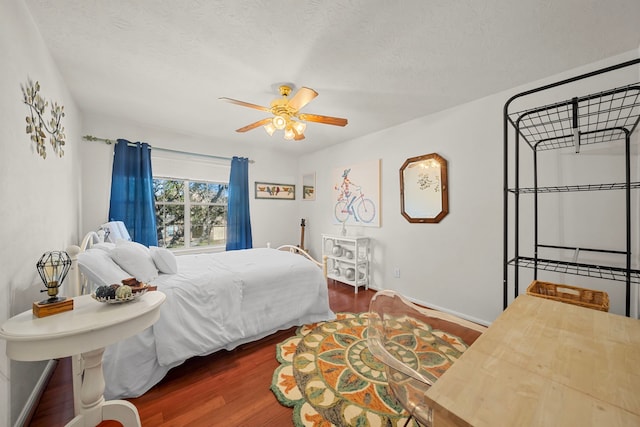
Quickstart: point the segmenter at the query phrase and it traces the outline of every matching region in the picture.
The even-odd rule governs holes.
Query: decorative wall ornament
[[[64,154],[63,146],[65,145],[65,139],[64,128],[61,123],[61,118],[65,116],[64,107],[55,102],[51,103],[51,119],[48,121],[43,117],[45,108],[50,104],[39,94],[40,88],[39,82],[34,82],[29,78],[27,85],[21,85],[23,96],[23,102],[30,108],[30,115],[26,116],[26,133],[31,135],[31,141],[36,142],[36,149],[39,155],[46,160],[46,155],[45,141],[46,137],[45,130],[49,135],[49,141],[52,146],[55,153],[61,158]]]
[[[295,200],[295,184],[281,184],[273,183],[255,182],[255,199],[270,199],[291,200]]]

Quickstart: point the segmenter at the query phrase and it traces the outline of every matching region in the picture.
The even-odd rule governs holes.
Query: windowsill
[[[196,247],[190,248],[170,249],[176,256],[189,254],[210,253],[217,253],[226,251],[226,245],[218,245],[216,246]]]

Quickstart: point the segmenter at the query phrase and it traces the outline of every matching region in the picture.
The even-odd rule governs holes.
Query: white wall
[[[299,234],[298,204],[300,195],[293,201],[254,199],[253,194],[253,182],[258,181],[295,184],[298,179],[297,158],[290,156],[272,152],[268,150],[250,149],[237,144],[231,144],[227,141],[212,141],[203,137],[179,134],[163,129],[151,128],[142,124],[119,120],[101,115],[86,113],[83,122],[84,134],[113,140],[123,138],[132,141],[146,142],[155,147],[226,157],[239,156],[248,157],[256,162],[249,165],[250,205],[253,242],[253,247],[265,247],[268,241],[273,246],[297,241]],[[109,204],[113,146],[97,142],[83,142],[81,149],[83,163],[92,166],[84,169],[83,177],[84,187],[82,208],[84,220],[82,226],[82,233],[94,230],[107,220]],[[212,160],[212,180],[219,174],[219,166]],[[201,167],[197,173],[197,178],[206,178]],[[189,170],[184,170],[185,177],[196,172]],[[171,154],[162,153],[163,158],[171,157]]]
[[[77,150],[80,133],[80,115],[59,74],[27,9],[22,0],[3,0],[0,4],[0,57],[2,61],[0,84],[0,194],[0,232],[4,243],[0,248],[1,271],[0,282],[0,323],[17,313],[30,309],[33,302],[44,298],[39,291],[42,286],[34,265],[45,251],[63,250],[70,244],[77,242],[79,221],[80,167]],[[47,160],[38,157],[25,130],[28,107],[22,103],[20,84],[26,83],[28,77],[40,82],[42,95],[48,100],[54,100],[63,105],[66,113],[63,123],[67,137],[64,158],[57,158],[47,143]],[[44,367],[46,362],[17,362],[6,359],[5,340],[0,340],[0,425],[6,426],[14,423],[21,411]]]
[[[419,302],[486,323],[492,322],[502,310],[503,184],[503,147],[502,112],[505,100],[521,91],[637,57],[636,51],[624,55],[555,76],[444,111],[334,147],[300,158],[299,174],[315,171],[317,175],[316,201],[301,203],[301,216],[308,218],[307,245],[315,256],[321,253],[321,233],[339,233],[339,227],[332,224],[332,214],[335,201],[332,197],[333,179],[330,175],[335,167],[381,158],[381,227],[348,227],[349,234],[373,237],[373,287],[377,289],[394,289]],[[400,214],[399,169],[406,158],[436,152],[448,161],[449,195],[449,214],[438,224],[410,224]],[[592,79],[549,94],[534,96],[532,107],[611,88],[636,81],[638,77],[638,67],[627,67],[625,71]],[[611,312],[623,313],[619,283],[614,289],[606,288],[615,295]],[[620,224],[609,222],[602,225],[602,234],[620,233]],[[565,173],[573,166],[565,160],[553,173]],[[394,267],[400,269],[400,278],[393,278]],[[562,283],[575,283],[575,276]],[[594,161],[600,161],[595,152]]]

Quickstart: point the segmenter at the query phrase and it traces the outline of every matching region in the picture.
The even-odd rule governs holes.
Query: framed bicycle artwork
[[[334,224],[371,226],[380,227],[380,160],[376,159],[371,161],[354,164],[334,169],[332,178],[335,204],[332,214]]]

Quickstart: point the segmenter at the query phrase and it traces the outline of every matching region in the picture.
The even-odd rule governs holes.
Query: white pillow
[[[133,276],[115,263],[106,251],[99,249],[90,249],[78,254],[78,265],[80,270],[89,282],[97,286],[116,284],[120,284],[123,279],[132,277]]]
[[[149,249],[145,246],[136,242],[128,241],[118,241],[114,249],[110,250],[110,256],[120,267],[128,272],[140,282],[149,282],[158,276],[158,271],[150,253]]]
[[[166,248],[162,247],[151,246],[149,249],[153,260],[156,266],[161,273],[170,274],[177,274],[177,262],[175,256],[171,251]]]
[[[91,245],[91,249],[100,249],[104,251],[109,252],[114,248],[115,248],[115,244],[114,243],[106,242],[101,242],[99,243],[95,243],[92,247]]]

